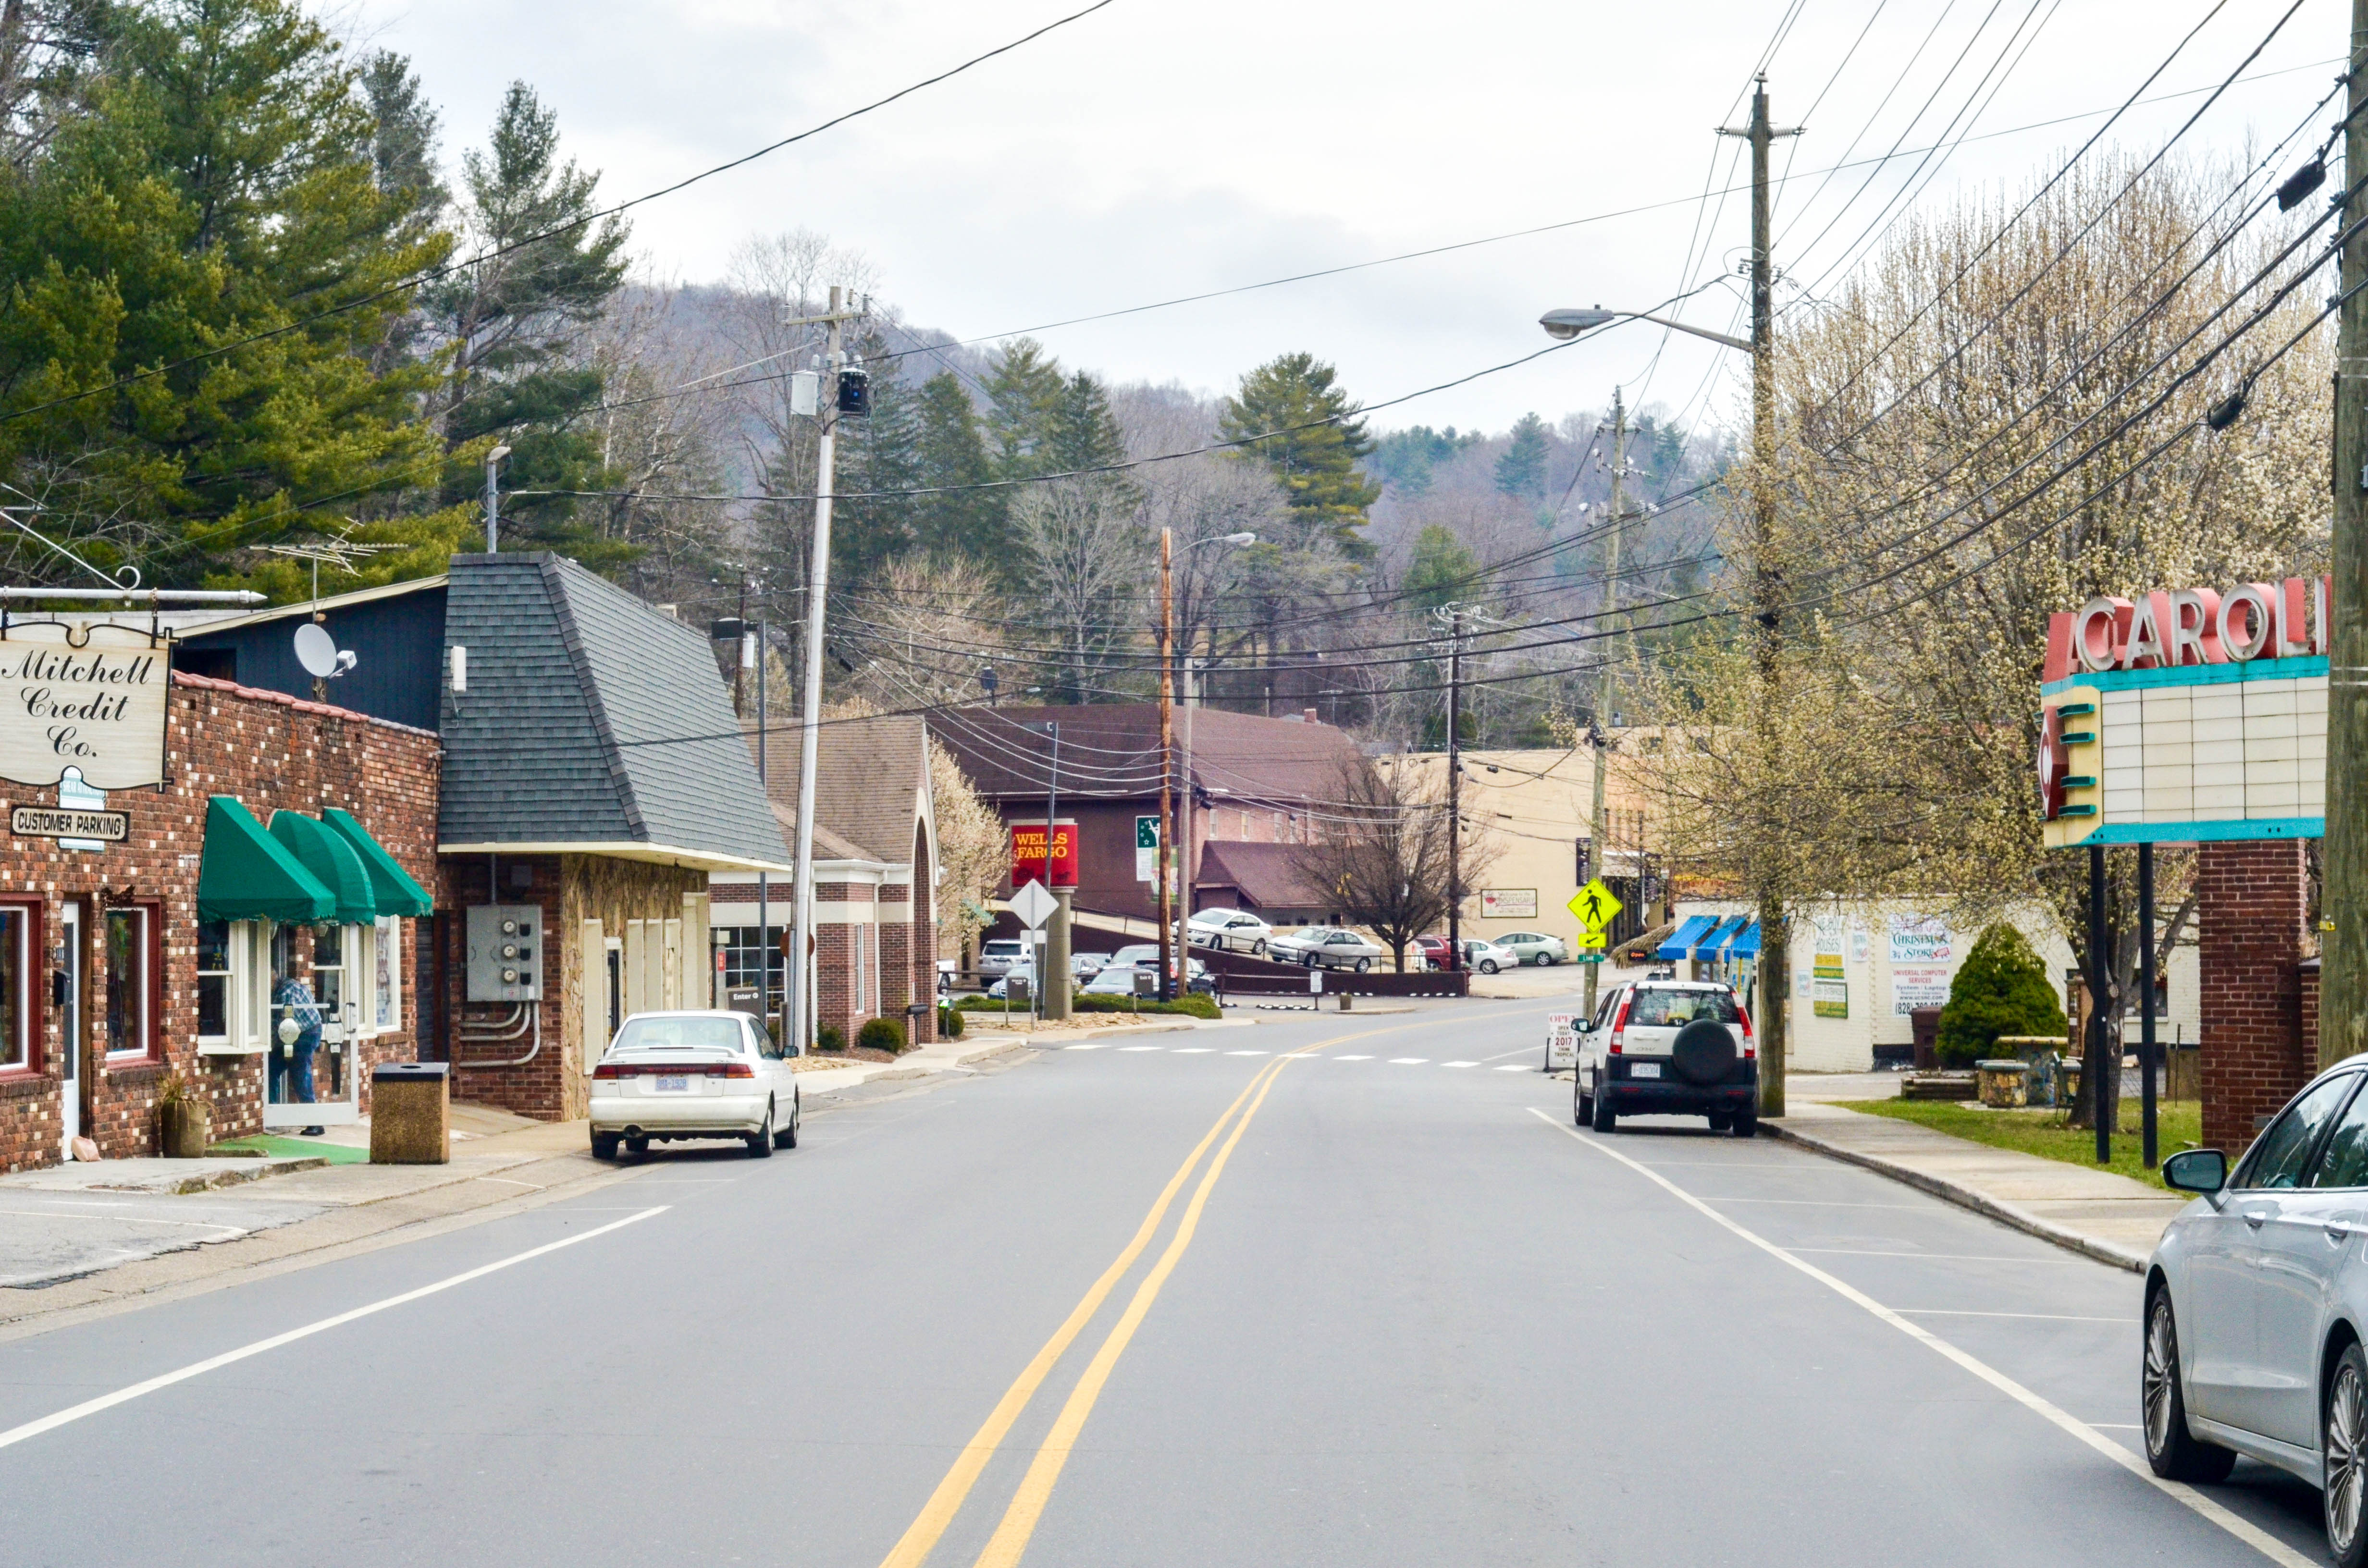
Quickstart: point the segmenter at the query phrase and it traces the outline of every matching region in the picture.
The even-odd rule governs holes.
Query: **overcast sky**
[[[970,337],[1652,204],[1676,204],[1409,262],[1038,334],[1064,360],[1104,374],[1220,391],[1274,353],[1303,348],[1336,363],[1354,395],[1377,403],[1542,347],[1536,315],[1557,303],[1645,308],[1733,267],[1749,243],[1748,191],[1700,199],[1749,174],[1713,126],[1744,122],[1748,76],[1772,41],[1790,0],[1664,0],[1658,4],[1467,0],[1452,6],[1379,0],[1116,0],[1116,4],[939,86],[635,212],[634,248],[654,271],[690,281],[720,278],[732,248],[751,233],[804,226],[867,254],[907,320]],[[481,141],[506,82],[522,76],[558,111],[564,139],[612,199],[655,188],[919,80],[1077,8],[1084,0],[357,0],[336,15],[351,37],[410,54],[444,116],[447,156]],[[1768,63],[1775,119],[1808,134],[1779,148],[1778,261],[1800,288],[1818,288],[1913,173],[1927,201],[2028,179],[2087,138],[2214,7],[2209,0],[1805,0]],[[1374,424],[1503,427],[1520,415],[1602,406],[1615,381],[1691,419],[1734,415],[1736,355],[1634,324],[1566,351],[1376,414]],[[2260,155],[2307,119],[2306,148],[2337,115],[2309,113],[2339,66],[2348,17],[2338,0],[2306,0],[2248,72],[2179,144],[2212,155]],[[2154,95],[2217,85],[2256,48],[2290,0],[2234,0],[2165,69]],[[2201,93],[2130,111],[2110,133],[2124,148],[2157,149],[2205,99]],[[1739,331],[1740,293],[1716,284],[1683,307],[1691,322]],[[1892,151],[1902,157],[1825,177],[1816,170]],[[1903,153],[1972,131],[1936,163]]]

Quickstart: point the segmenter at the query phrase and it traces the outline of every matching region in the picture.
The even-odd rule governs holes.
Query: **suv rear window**
[[[1679,1026],[1701,1018],[1731,1025],[1739,1021],[1733,994],[1723,990],[1670,990],[1640,988],[1635,994],[1627,1022],[1631,1026],[1657,1027]]]
[[[982,949],[982,956],[1018,957],[1022,951],[1022,944],[1015,939],[997,939],[985,942]]]

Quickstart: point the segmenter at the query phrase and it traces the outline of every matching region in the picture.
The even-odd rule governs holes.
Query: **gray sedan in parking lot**
[[[2368,1321],[2368,1095],[2360,1092],[2368,1063],[2357,1058],[2323,1074],[2295,1096],[2231,1171],[2220,1150],[2187,1150],[2164,1161],[2166,1185],[2202,1195],[2165,1230],[2147,1271],[2141,1381],[2143,1426],[2148,1460],[2158,1476],[2189,1482],[2222,1480],[2240,1454],[2274,1465],[2320,1488],[2331,1556],[2343,1568],[2368,1565],[2368,1529],[2363,1529],[2363,1484],[2368,1483],[2368,1359],[2361,1346]]]

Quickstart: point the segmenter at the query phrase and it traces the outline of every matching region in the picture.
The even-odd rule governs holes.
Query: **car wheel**
[[[1264,938],[1254,938],[1249,951],[1254,956],[1266,956],[1269,952],[1269,942]]]
[[[2327,1391],[2323,1430],[2324,1509],[2330,1552],[2339,1568],[2360,1568],[2368,1562],[2368,1528],[2363,1528],[2364,1492],[2368,1492],[2368,1360],[2356,1342],[2345,1348]]]
[[[1490,974],[1495,974],[1498,972],[1498,964],[1492,959],[1482,959],[1478,966],[1482,973]]]
[[[614,1162],[618,1157],[620,1139],[619,1134],[594,1132],[591,1136],[591,1152],[594,1159],[604,1162]]]
[[[2184,1405],[2175,1312],[2168,1289],[2157,1290],[2148,1302],[2142,1360],[2142,1427],[2148,1463],[2157,1477],[2186,1482],[2216,1482],[2226,1478],[2237,1456],[2231,1450],[2198,1441],[2189,1431]],[[2347,1354],[2347,1363],[2357,1368],[2357,1347]],[[2335,1513],[2330,1498],[2328,1513],[2331,1522]],[[2327,1472],[2331,1481],[2335,1471],[2331,1462]]]
[[[773,1151],[773,1136],[774,1121],[772,1106],[768,1103],[764,1121],[757,1131],[746,1139],[747,1153],[753,1158],[768,1158]]]
[[[1354,967],[1356,972],[1362,973],[1370,971],[1372,965],[1372,960],[1368,958],[1360,958],[1356,960]]]
[[[1730,1130],[1735,1119],[1732,1113],[1725,1112],[1712,1112],[1707,1114],[1708,1126],[1714,1132],[1725,1132]]]
[[[773,1140],[775,1147],[780,1149],[795,1149],[798,1144],[801,1113],[801,1105],[798,1096],[793,1093],[792,1107],[790,1119],[786,1128],[776,1132]]]
[[[1755,1110],[1737,1114],[1733,1119],[1732,1131],[1736,1138],[1748,1139],[1756,1137],[1758,1119],[1757,1112]]]
[[[1616,1131],[1617,1116],[1607,1095],[1600,1092],[1602,1086],[1599,1084],[1598,1092],[1593,1097],[1591,1128],[1599,1133],[1611,1133]]]
[[[1574,1100],[1574,1124],[1583,1128],[1588,1126],[1592,1119],[1594,1108],[1591,1096],[1585,1092],[1583,1077],[1575,1072]]]

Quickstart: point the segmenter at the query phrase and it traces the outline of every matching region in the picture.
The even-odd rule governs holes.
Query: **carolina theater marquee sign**
[[[2222,592],[2200,589],[2149,593],[2135,600],[2100,597],[2075,612],[2050,617],[2038,759],[2045,844],[2050,847],[2089,844],[2315,837],[2323,835],[2329,588],[2327,579],[2290,578],[2280,584],[2247,583]]]
[[[165,779],[165,727],[169,670],[168,642],[134,628],[103,622],[80,629],[55,622],[15,622],[0,631],[0,778],[28,786],[55,786],[68,767],[78,769],[85,785],[103,792],[157,784]]]

